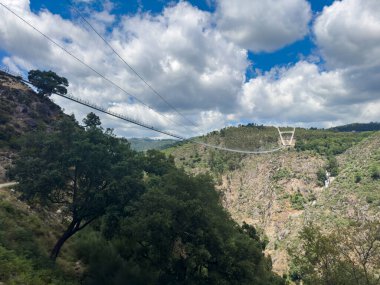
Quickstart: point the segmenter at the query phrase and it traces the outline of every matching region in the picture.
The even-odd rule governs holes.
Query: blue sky
[[[154,1],[140,0],[119,1],[70,0],[138,73],[171,104],[167,104],[145,86],[78,17],[73,11],[67,1],[27,0],[1,0],[5,4],[79,58],[114,82],[113,87],[59,49],[0,7],[0,61],[14,71],[25,72],[31,69],[51,69],[70,80],[69,91],[80,97],[160,128],[186,136],[199,134],[230,125],[249,122],[284,125],[327,127],[346,123],[380,121],[380,84],[378,78],[380,74],[380,0],[321,0],[317,1],[297,0],[233,0]],[[105,117],[101,117],[108,126],[116,128],[119,134],[127,136],[153,136],[148,132]],[[79,118],[84,116],[88,110],[59,98],[53,99],[69,113],[73,113]],[[152,108],[147,108],[121,91],[116,84]],[[194,128],[179,116],[171,106],[200,127]]]
[[[254,53],[249,50],[249,58],[254,64],[254,68],[257,68],[263,71],[268,71],[276,65],[287,65],[296,63],[302,57],[306,57],[314,53],[315,46],[309,34],[304,39],[300,40],[274,52],[264,52]],[[112,13],[116,15],[134,14],[139,11],[155,13],[160,13],[167,5],[173,5],[174,1],[164,1],[140,0],[124,1],[116,0],[111,2],[116,6],[112,9]],[[69,2],[74,2],[71,0],[56,1],[36,0],[31,0],[31,9],[36,12],[44,8],[49,10],[54,13],[60,14],[64,18],[71,18],[70,7]],[[215,3],[211,0],[192,0],[188,2],[202,10],[211,12],[215,11]],[[313,1],[309,1],[314,14],[320,13],[324,7],[330,5],[334,0],[315,0]],[[90,6],[96,10],[102,10],[102,1],[93,1]],[[246,73],[248,78],[252,77],[255,73],[249,68]],[[80,3],[75,5],[81,7],[89,5]]]

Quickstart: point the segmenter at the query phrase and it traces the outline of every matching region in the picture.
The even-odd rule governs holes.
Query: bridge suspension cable
[[[266,150],[261,150],[249,151],[245,150],[233,149],[201,142],[200,142],[192,138],[186,138],[182,136],[169,132],[160,129],[139,121],[117,113],[109,111],[103,107],[97,105],[74,96],[70,94],[60,94],[54,93],[57,95],[93,109],[104,113],[117,118],[159,133],[167,135],[176,138],[180,140],[187,141],[203,146],[225,151],[244,154],[262,154],[275,152],[281,150],[286,146],[282,146],[274,149]],[[161,116],[178,125],[178,124],[163,114],[155,110],[151,107],[130,93],[107,77],[80,59],[54,40],[42,32],[26,20],[12,10],[4,4],[0,2],[0,5],[4,7],[6,10],[14,15],[41,35],[49,41],[59,48],[86,67],[109,83],[129,96],[134,98],[143,105]],[[29,84],[31,84],[29,81],[23,78],[23,81]]]
[[[6,5],[0,2],[0,5],[4,7],[8,11],[34,30],[57,47],[73,58],[87,68],[121,91],[127,95],[133,98],[144,106],[151,110],[157,114],[163,117],[167,120],[177,125],[185,128],[189,130],[186,126],[179,124],[165,115],[155,110],[155,109],[138,98],[113,81],[79,58],[69,51],[64,47],[60,44],[44,33],[42,32],[33,25],[18,14],[11,9]]]
[[[163,102],[172,109],[180,116],[192,125],[196,127],[198,127],[198,125],[184,115],[176,108],[162,95],[154,88],[147,81],[142,75],[125,60],[116,50],[94,27],[83,15],[74,5],[71,0],[66,0],[67,2],[84,22],[88,25],[91,29],[112,51],[137,77],[151,90],[153,94],[157,95]]]
[[[214,145],[198,141],[193,138],[186,138],[177,134],[157,128],[140,121],[118,113],[110,111],[103,107],[80,98],[75,96],[71,94],[66,94],[52,93],[54,94],[90,108],[109,115],[122,120],[165,135],[181,140],[185,142],[187,141],[196,144],[207,147],[230,152],[244,154],[264,154],[276,152],[281,150],[285,148],[284,144],[283,146],[277,148],[266,150],[257,150],[251,151],[235,149]],[[6,67],[0,67],[0,69],[14,77],[23,79],[21,80],[29,85],[33,84],[23,77],[22,74],[17,73],[13,73]]]
[[[60,94],[54,93],[57,95],[75,102],[101,112],[117,118],[128,122],[142,127],[159,133],[164,134],[183,141],[187,141],[193,143],[207,147],[225,151],[243,154],[263,154],[276,152],[282,150],[285,146],[283,145],[277,148],[268,150],[259,150],[251,151],[235,149],[214,145],[198,141],[192,138],[186,138],[177,134],[163,130],[161,130],[155,127],[121,114],[107,110],[105,108],[95,104],[81,99],[70,94]]]

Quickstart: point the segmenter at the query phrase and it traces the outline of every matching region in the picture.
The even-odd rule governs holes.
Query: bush
[[[10,121],[11,118],[9,118],[11,117],[5,114],[1,113],[0,114],[0,124],[5,124]]]
[[[329,156],[328,159],[327,167],[326,167],[329,172],[330,172],[331,176],[337,176],[338,174],[338,164],[337,159],[333,156]]]
[[[290,178],[291,176],[291,172],[286,168],[281,168],[283,169],[279,169],[272,177],[273,180],[278,181],[285,178]]]
[[[371,175],[372,179],[376,180],[380,179],[380,170],[378,166],[373,166],[371,169]]]
[[[321,168],[317,171],[317,183],[319,186],[323,186],[325,182],[326,178],[325,169]]]
[[[304,207],[305,200],[302,194],[300,193],[296,193],[290,197],[290,201],[292,205],[293,208],[297,210],[301,210],[305,208]]]

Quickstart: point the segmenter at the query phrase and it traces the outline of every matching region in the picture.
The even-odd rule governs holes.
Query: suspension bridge
[[[116,118],[165,135],[184,141],[190,142],[207,147],[230,152],[245,154],[261,154],[277,152],[287,147],[291,146],[294,140],[295,128],[291,131],[281,131],[279,127],[276,127],[279,135],[281,145],[276,148],[265,150],[243,150],[230,148],[211,144],[199,141],[193,138],[186,138],[180,135],[160,129],[143,122],[119,113],[113,112],[103,107],[83,99],[72,94],[60,94],[56,93],[54,94],[72,101]],[[159,115],[176,124],[178,124],[163,114],[157,111],[147,104],[135,96],[94,68],[80,59],[52,38],[40,31],[40,30],[4,4],[0,2],[0,5],[24,23],[30,27],[51,43],[63,51],[68,55],[77,61],[107,82],[129,96],[134,98],[144,106],[152,110]],[[95,29],[80,13],[77,9],[76,11],[80,16],[91,28],[109,47],[144,83],[154,94],[158,96],[170,107],[183,118],[186,118],[160,94],[134,69],[119,55],[116,51]],[[12,74],[8,67],[3,67],[2,70],[14,76],[19,77],[27,84],[32,85],[29,81],[20,74]],[[182,126],[183,128],[187,128],[186,126]]]

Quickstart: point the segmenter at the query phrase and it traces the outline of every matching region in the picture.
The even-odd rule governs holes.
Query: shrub
[[[319,186],[323,186],[326,178],[325,169],[321,168],[317,171],[317,183]]]
[[[372,179],[376,180],[380,179],[380,170],[378,166],[373,166],[371,169],[371,175]]]
[[[305,200],[302,194],[300,193],[296,193],[290,197],[290,201],[292,205],[293,208],[297,210],[301,210],[305,208],[304,207]]]
[[[290,178],[291,176],[291,172],[286,168],[281,168],[283,169],[279,169],[272,177],[273,180],[278,181],[285,178]]]
[[[355,177],[355,183],[359,183],[360,182],[362,178],[360,174],[356,174]]]

